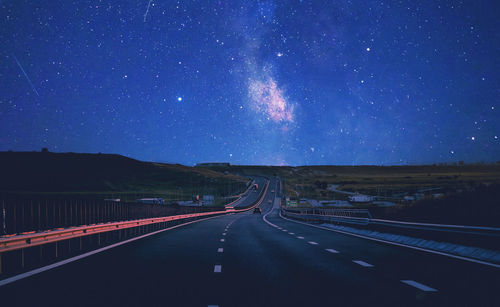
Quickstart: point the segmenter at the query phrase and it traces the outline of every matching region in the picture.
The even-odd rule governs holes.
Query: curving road
[[[279,200],[274,199],[279,192],[278,180],[272,178],[267,193],[261,205],[264,215],[249,212],[212,218],[180,227],[117,247],[22,280],[0,287],[1,306],[211,306],[337,306],[374,305],[389,306],[500,306],[498,287],[500,283],[500,270],[482,265],[405,248],[380,243],[320,229],[281,218],[278,213]]]

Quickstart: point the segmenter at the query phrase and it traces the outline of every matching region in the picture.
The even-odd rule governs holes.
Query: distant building
[[[349,197],[349,201],[354,202],[363,203],[370,202],[374,200],[374,197],[372,196],[360,194],[356,194],[354,195],[350,195]]]
[[[198,167],[202,167],[213,166],[217,166],[226,167],[230,166],[230,163],[224,162],[225,163],[213,162],[209,162],[207,163],[199,163],[195,165]]]
[[[137,199],[137,202],[145,204],[159,204],[163,205],[164,203],[164,199],[162,198],[143,198],[141,199]]]

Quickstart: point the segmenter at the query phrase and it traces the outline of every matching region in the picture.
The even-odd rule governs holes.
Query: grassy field
[[[183,165],[144,162],[117,155],[99,154],[54,153],[46,152],[0,152],[0,168],[2,172],[0,179],[0,193],[49,194],[65,195],[69,197],[108,198],[120,198],[124,200],[132,200],[143,197],[163,197],[169,200],[188,200],[194,195],[213,194],[219,199],[225,196],[237,194],[246,188],[247,178],[216,172],[208,169],[188,167]]]

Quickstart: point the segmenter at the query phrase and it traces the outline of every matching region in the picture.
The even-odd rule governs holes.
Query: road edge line
[[[340,233],[365,239],[380,242],[387,244],[399,246],[413,249],[421,251],[449,257],[470,262],[489,266],[497,268],[500,268],[500,265],[488,262],[465,257],[437,251],[418,247],[404,244],[385,240],[379,239],[357,234],[352,233],[345,231],[333,229],[315,225],[293,220],[282,216],[280,209],[279,215],[282,219],[301,224],[321,229]],[[273,223],[267,222],[271,225]]]
[[[164,229],[153,232],[133,238],[100,248],[89,252],[66,259],[49,265],[26,272],[4,279],[0,281],[0,287],[31,276],[44,272],[75,261],[85,258],[112,248],[120,246],[137,240],[157,234],[166,231],[174,229],[179,227],[206,220],[221,217],[226,215],[225,214],[197,220],[177,225]]]

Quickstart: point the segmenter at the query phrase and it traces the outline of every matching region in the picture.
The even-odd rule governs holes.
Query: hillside
[[[232,175],[226,175],[206,169],[200,169],[179,165],[144,162],[119,155],[109,154],[55,153],[47,152],[0,152],[0,168],[2,172],[0,179],[0,191],[19,192],[82,192],[89,191],[96,192],[119,191],[168,191],[188,188],[192,191],[198,187],[203,187],[212,192],[228,192],[228,185],[234,190],[240,190],[245,187],[246,179]]]

